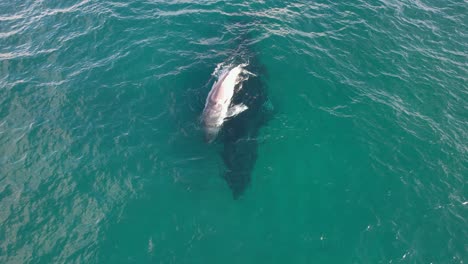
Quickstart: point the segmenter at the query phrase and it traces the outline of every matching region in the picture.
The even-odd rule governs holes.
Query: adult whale
[[[223,126],[223,131],[221,139],[223,144],[222,156],[225,167],[224,178],[231,190],[234,199],[238,199],[245,191],[251,182],[252,173],[255,167],[258,154],[259,136],[260,130],[273,115],[273,108],[268,97],[265,79],[266,72],[259,60],[257,54],[251,50],[241,46],[242,53],[240,53],[240,57],[249,61],[246,70],[253,73],[247,80],[243,82],[243,87],[233,97],[232,102],[234,105],[243,104],[248,108],[235,117],[226,120]]]

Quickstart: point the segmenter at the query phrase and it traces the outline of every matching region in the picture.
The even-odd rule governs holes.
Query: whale
[[[242,85],[241,84],[242,81],[241,74],[245,73],[245,64],[239,64],[239,65],[223,71],[219,76],[217,81],[213,85],[206,99],[205,106],[202,115],[202,117],[205,139],[209,143],[214,141],[226,120],[239,114],[248,109],[248,108],[245,104],[241,103],[233,105],[232,100],[236,91],[241,89]]]
[[[243,88],[237,92],[232,100],[232,104],[244,104],[247,109],[235,117],[226,120],[223,126],[223,133],[221,137],[222,148],[221,155],[225,168],[223,175],[224,179],[231,190],[232,196],[235,200],[239,199],[245,192],[250,184],[258,156],[258,151],[260,140],[259,135],[261,130],[274,116],[276,112],[268,95],[268,91],[265,78],[267,74],[266,70],[259,60],[257,54],[246,49],[242,56],[249,59],[249,63],[246,67],[246,71],[251,73],[250,77],[242,84]]]

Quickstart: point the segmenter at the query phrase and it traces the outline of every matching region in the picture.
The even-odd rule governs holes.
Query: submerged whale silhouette
[[[243,88],[234,98],[234,103],[242,103],[246,105],[248,109],[234,118],[227,121],[224,125],[223,143],[224,145],[222,155],[226,170],[224,177],[230,188],[235,199],[242,195],[248,186],[251,180],[251,176],[257,159],[258,151],[258,137],[261,127],[265,124],[269,117],[271,109],[267,109],[268,97],[267,99],[266,89],[262,80],[257,72],[257,75],[250,78],[245,82]],[[254,72],[256,69],[249,69]]]

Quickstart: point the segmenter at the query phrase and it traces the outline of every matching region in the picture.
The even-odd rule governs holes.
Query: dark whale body
[[[233,104],[238,104],[243,103],[249,108],[237,116],[226,121],[224,125],[222,140],[223,145],[222,156],[226,169],[224,174],[224,178],[232,191],[233,198],[237,199],[243,194],[251,181],[252,174],[258,155],[258,137],[261,127],[265,125],[267,120],[271,118],[272,112],[271,105],[267,96],[267,90],[263,78],[265,78],[265,73],[256,56],[244,52],[244,56],[248,55],[249,65],[245,68],[256,76],[251,76],[243,84],[243,88],[237,92],[233,99]]]

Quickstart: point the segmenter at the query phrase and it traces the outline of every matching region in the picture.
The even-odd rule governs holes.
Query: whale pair
[[[241,64],[234,67],[229,67],[221,73],[207,96],[202,118],[206,141],[211,142],[218,138],[223,147],[221,154],[225,167],[223,176],[231,190],[234,199],[239,198],[245,191],[251,180],[252,173],[255,167],[258,153],[258,136],[260,129],[273,115],[273,108],[268,98],[264,80],[265,70],[255,54],[251,55],[246,52],[244,58],[249,59],[249,64]]]

